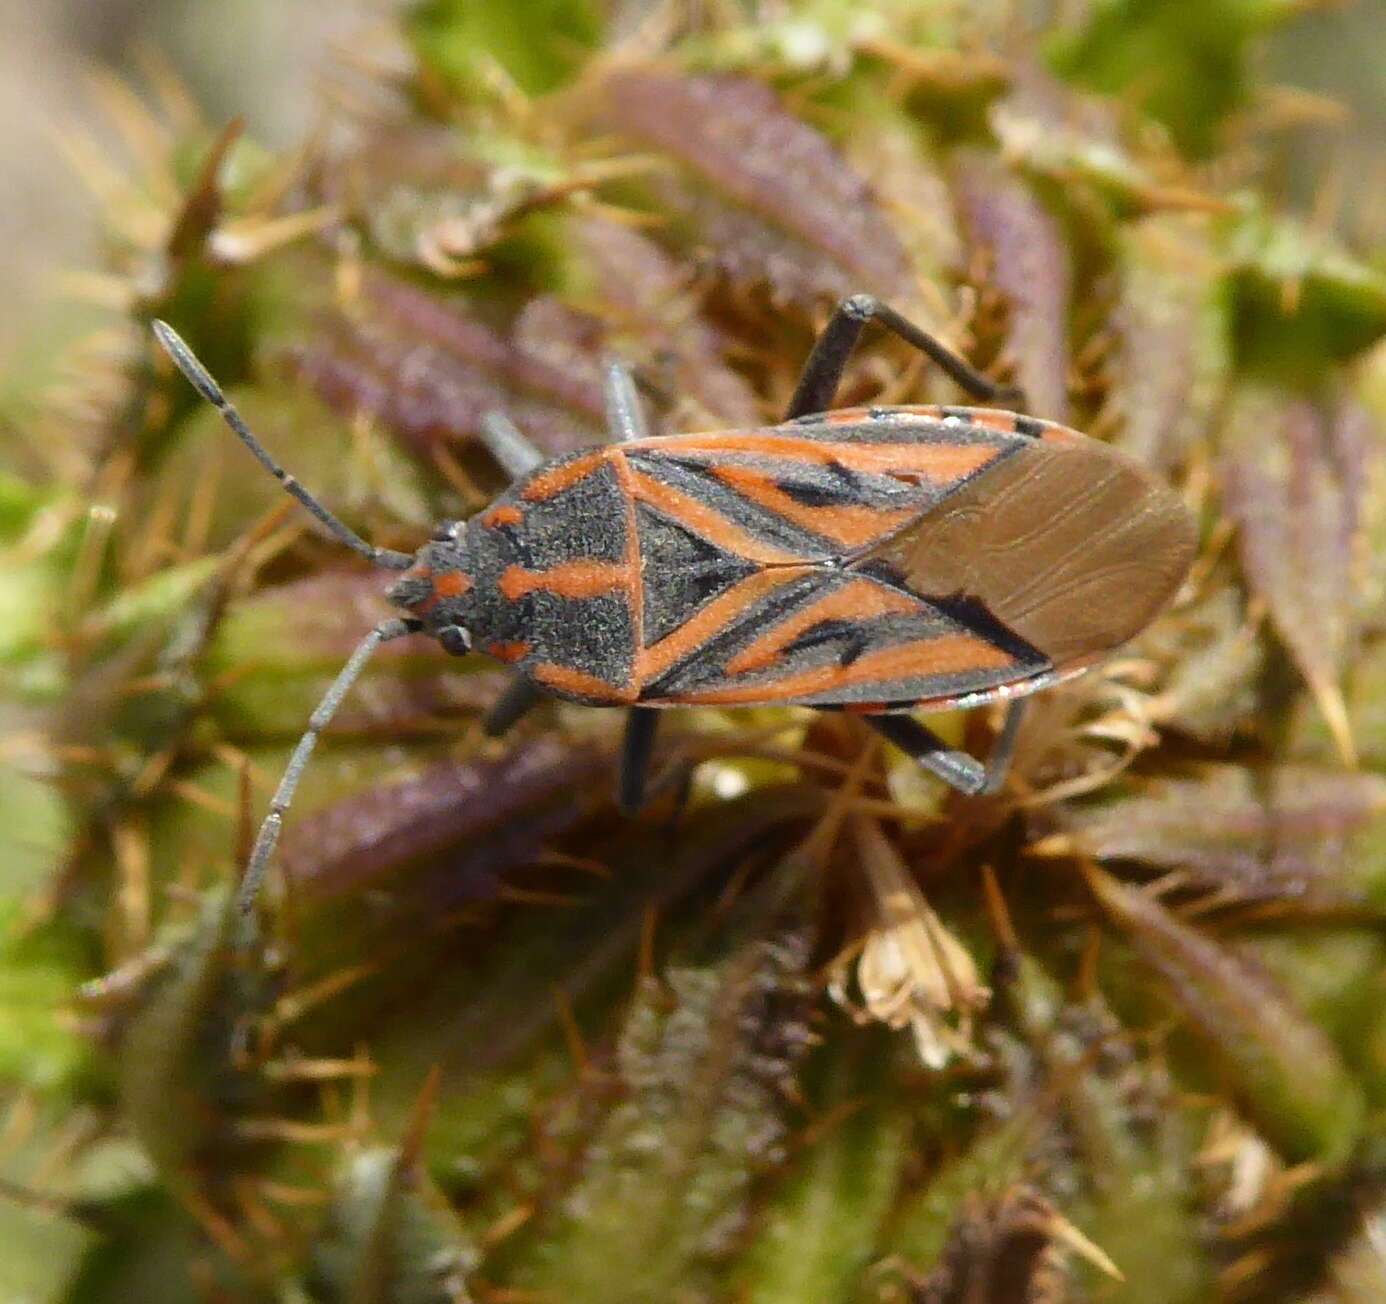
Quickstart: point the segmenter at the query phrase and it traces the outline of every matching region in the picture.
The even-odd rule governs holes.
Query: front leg
[[[663,784],[651,785],[648,780],[660,713],[657,709],[638,707],[629,708],[621,755],[618,782],[618,804],[627,814],[639,811]],[[623,362],[613,359],[604,366],[603,385],[608,429],[613,443],[627,443],[649,438],[648,423],[629,367]]]
[[[997,384],[972,367],[962,357],[871,295],[858,294],[841,301],[811,351],[786,415],[786,420],[830,410],[849,360],[867,323],[873,319],[929,357],[968,393],[984,401],[999,401],[1024,406],[1023,390]]]
[[[544,462],[544,455],[518,428],[505,414],[494,409],[482,416],[481,441],[501,467],[512,480],[517,480],[532,471]]]
[[[520,674],[515,674],[507,687],[486,712],[482,722],[483,732],[489,737],[499,737],[503,735],[542,700],[544,694],[532,681]]]
[[[612,359],[605,364],[603,371],[603,389],[608,430],[612,443],[625,443],[649,438],[650,432],[644,410],[639,398],[630,366],[620,360]]]

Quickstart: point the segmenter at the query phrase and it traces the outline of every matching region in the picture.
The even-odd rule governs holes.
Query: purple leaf
[[[438,862],[438,871],[428,877],[438,891],[428,894],[435,908],[448,909],[465,900],[493,896],[498,876],[508,867],[531,863],[546,844],[578,816],[584,797],[599,783],[609,760],[599,749],[569,747],[550,734],[525,743],[497,761],[447,761],[403,782],[365,790],[292,822],[285,832],[279,859],[297,894],[307,900],[324,900],[353,894],[414,862]]]
[[[690,289],[688,272],[652,241],[626,225],[600,217],[584,217],[573,225],[603,299],[622,329],[641,350],[641,360],[647,362],[662,354],[671,358],[672,383],[695,399],[709,414],[732,426],[754,426],[760,418],[754,393],[748,383],[721,360],[718,334],[698,313],[696,299]]]
[[[688,214],[713,260],[737,281],[768,282],[782,297],[804,303],[825,295],[867,291],[897,299],[914,284],[907,253],[868,185],[823,134],[786,111],[768,87],[734,76],[682,77],[661,71],[624,68],[607,76],[606,96],[619,130],[659,148],[685,164],[668,197]]]
[[[373,310],[368,323],[340,319],[294,355],[298,368],[332,407],[347,414],[366,411],[423,456],[437,443],[456,443],[476,436],[487,411],[502,410],[544,451],[553,455],[603,442],[602,403],[598,374],[599,349],[594,342],[588,354],[574,346],[578,316],[554,303],[545,316],[522,317],[515,335],[509,338],[439,297],[378,273],[367,275],[363,295]]]

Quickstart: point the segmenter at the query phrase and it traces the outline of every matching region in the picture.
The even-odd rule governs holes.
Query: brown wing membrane
[[[1037,650],[1060,671],[1086,663],[1134,637],[1171,598],[1192,562],[1196,545],[1192,523],[1174,491],[1108,446],[1071,432],[1045,427],[1043,435],[964,485],[919,522],[884,541],[854,565],[879,568],[913,592],[970,603]]]

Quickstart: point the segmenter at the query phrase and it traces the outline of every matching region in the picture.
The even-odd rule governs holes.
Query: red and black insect
[[[486,421],[487,445],[515,482],[494,504],[470,520],[445,526],[413,556],[370,546],[322,506],[270,457],[181,339],[163,322],[153,328],[172,359],[259,459],[338,539],[383,567],[402,571],[388,598],[410,615],[380,624],[358,647],[311,718],[270,806],[243,883],[243,900],[252,901],[305,763],[320,733],[377,645],[406,634],[426,632],[458,656],[476,648],[514,667],[518,678],[487,720],[500,733],[545,692],[589,705],[629,707],[619,794],[628,809],[642,805],[658,707],[787,704],[851,711],[964,794],[995,791],[1005,774],[1026,695],[1080,672],[1143,629],[1171,596],[1192,564],[1193,524],[1173,490],[1109,446],[1057,425],[1002,409],[891,406],[828,411],[861,330],[873,319],[917,347],[978,398],[1016,402],[1019,392],[997,386],[896,312],[866,295],[840,304],[811,354],[783,424],[763,429],[651,437],[627,368],[612,362],[604,375],[612,443],[548,462],[498,413]],[[988,764],[948,747],[909,713],[972,706],[1003,698],[1010,708]]]

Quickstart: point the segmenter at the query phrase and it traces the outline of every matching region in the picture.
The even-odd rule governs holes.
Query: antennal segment
[[[152,328],[161,346],[197,392],[217,409],[226,423],[262,465],[277,478],[285,490],[301,504],[342,543],[381,567],[396,570],[407,570],[415,561],[411,555],[369,544],[327,509],[275,460],[250,430],[236,409],[227,399],[219,386],[180,336],[165,321],[153,320]]]
[[[291,805],[298,783],[320,737],[370,658],[381,644],[423,630],[422,622],[406,618],[385,621],[363,639],[336,678],[311,716],[306,730],[298,742],[271,801],[269,810],[259,830],[237,894],[237,908],[241,919],[246,920],[253,910],[267,866],[276,846],[286,813]]]

